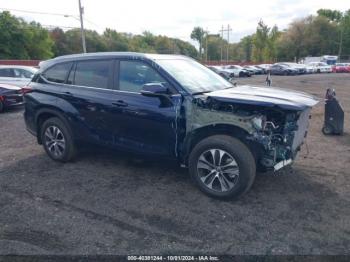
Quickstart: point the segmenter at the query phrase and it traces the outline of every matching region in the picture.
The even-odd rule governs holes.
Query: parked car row
[[[290,62],[277,62],[279,63],[271,64],[250,65],[242,66],[238,65],[214,66],[208,66],[211,70],[217,73],[223,77],[228,80],[237,77],[249,77],[253,75],[258,75],[270,73],[272,75],[298,75],[303,74],[326,73],[350,73],[350,63],[337,63],[332,66],[324,62],[311,62],[307,64],[301,64]]]

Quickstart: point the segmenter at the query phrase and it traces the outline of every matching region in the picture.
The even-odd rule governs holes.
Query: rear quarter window
[[[55,65],[46,70],[43,74],[42,72],[42,77],[48,81],[58,83],[65,83],[65,81],[70,70],[72,66],[72,62],[68,63],[64,63]]]

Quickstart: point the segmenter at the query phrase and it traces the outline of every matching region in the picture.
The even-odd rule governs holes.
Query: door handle
[[[112,105],[119,107],[126,107],[129,105],[127,103],[121,100],[117,100],[119,101],[112,102]]]

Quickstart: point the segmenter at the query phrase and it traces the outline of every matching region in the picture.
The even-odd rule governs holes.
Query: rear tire
[[[255,160],[251,152],[246,145],[237,139],[226,135],[216,135],[204,139],[195,146],[189,156],[189,170],[191,177],[200,190],[211,197],[223,199],[233,198],[242,195],[250,189],[254,181],[256,173],[256,167]]]
[[[4,106],[1,100],[0,103],[0,112],[1,114],[4,110]]]
[[[41,127],[41,139],[44,149],[51,159],[61,162],[69,162],[75,157],[76,153],[76,149],[71,132],[64,122],[60,119],[56,117],[52,117],[45,121]]]

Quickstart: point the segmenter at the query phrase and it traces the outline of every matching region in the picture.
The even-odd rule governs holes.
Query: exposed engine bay
[[[258,164],[267,169],[273,169],[277,170],[292,162],[300,148],[306,136],[309,122],[311,107],[305,107],[299,110],[292,108],[285,109],[278,106],[267,107],[263,105],[249,103],[236,103],[233,101],[220,101],[220,99],[206,96],[202,96],[192,101],[192,111],[190,116],[192,120],[188,129],[191,130],[207,125],[215,125],[224,123],[237,126],[245,131],[245,141],[254,145],[260,145],[253,148],[258,152]]]

